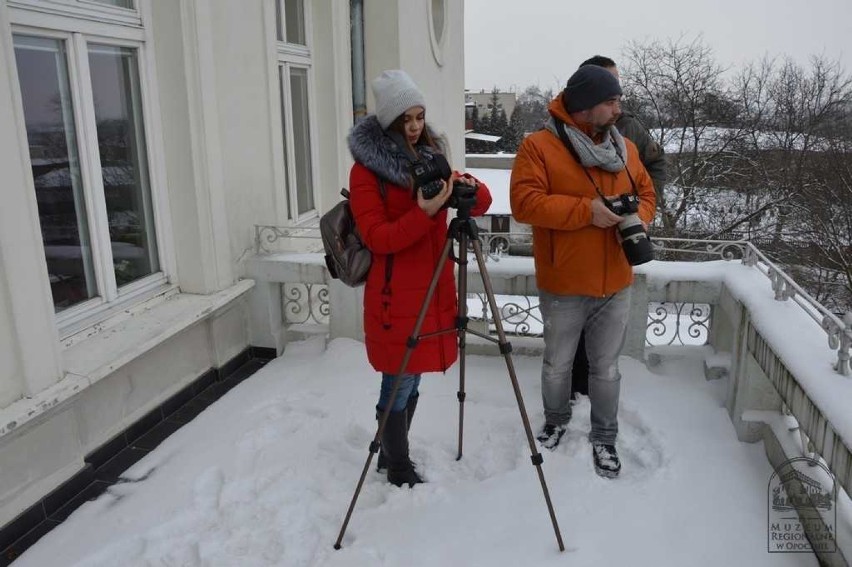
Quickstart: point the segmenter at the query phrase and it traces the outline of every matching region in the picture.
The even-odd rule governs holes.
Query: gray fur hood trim
[[[410,187],[411,183],[409,171],[413,159],[380,125],[375,115],[369,115],[353,126],[347,138],[349,149],[354,160],[362,165],[384,180],[402,187]],[[441,148],[445,147],[442,138],[436,135],[432,129],[426,125],[429,132]],[[419,146],[418,152],[433,154],[438,152],[429,147]]]

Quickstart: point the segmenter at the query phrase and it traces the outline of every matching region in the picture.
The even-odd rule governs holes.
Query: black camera
[[[622,241],[622,247],[629,263],[634,266],[646,263],[654,259],[653,247],[641,220],[638,215],[639,205],[638,195],[626,193],[611,199],[602,199],[609,210],[624,218],[617,225]]]
[[[452,173],[450,166],[443,154],[424,154],[421,159],[414,163],[411,167],[411,171],[415,196],[418,189],[422,192],[424,198],[428,200],[435,198],[440,192],[443,187],[443,183],[449,179]],[[458,181],[455,181],[452,187],[450,196],[442,208],[471,208],[475,202],[475,194],[477,190],[477,186]]]
[[[441,154],[423,154],[421,159],[413,163],[411,170],[415,195],[418,189],[422,191],[424,198],[428,200],[433,198],[439,194],[445,181],[449,179],[452,173],[450,166],[445,157]]]
[[[638,213],[639,207],[639,199],[637,195],[626,193],[618,196],[611,200],[605,200],[605,203],[611,211],[620,216],[623,216],[629,214]]]

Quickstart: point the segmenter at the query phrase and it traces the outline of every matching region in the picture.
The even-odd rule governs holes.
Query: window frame
[[[317,114],[316,103],[311,4],[310,0],[303,0],[305,37],[305,45],[288,43],[278,40],[278,26],[286,30],[285,11],[283,5],[284,0],[268,0],[265,4],[266,11],[265,16],[269,63],[268,67],[270,100],[270,111],[274,125],[272,129],[272,144],[274,159],[273,174],[278,204],[277,211],[280,224],[287,226],[298,226],[308,224],[319,217],[320,204],[318,187],[319,173],[318,163]],[[300,214],[298,191],[295,176],[296,167],[293,107],[290,72],[294,68],[306,71],[307,86],[309,150],[311,157],[311,193],[313,200],[313,207]]]
[[[162,139],[150,38],[143,29],[86,20],[54,8],[58,5],[62,8],[71,1],[9,0],[20,7],[10,10],[11,35],[55,39],[65,42],[65,53],[83,193],[83,200],[85,204],[97,295],[54,313],[60,339],[64,339],[134,304],[176,287],[176,265],[169,216],[164,159],[161,149]],[[158,271],[122,286],[116,282],[102,173],[89,60],[89,44],[116,46],[135,50],[138,79],[141,126],[144,131],[147,175],[157,248]],[[33,182],[27,133],[23,128],[18,140],[24,150],[25,165]],[[134,0],[136,17],[140,22],[147,0]],[[108,11],[114,9],[131,12],[123,8],[103,6]],[[30,8],[36,4],[44,10],[34,11]],[[23,107],[18,107],[18,111],[23,118]],[[15,87],[20,91],[20,82]]]
[[[140,4],[150,0],[133,0],[134,8],[130,9],[106,4],[92,0],[6,0],[12,14],[12,22],[25,23],[20,21],[26,14],[30,14],[34,17],[54,16],[92,22],[98,24],[119,25],[139,28],[143,28],[142,15],[142,8]]]

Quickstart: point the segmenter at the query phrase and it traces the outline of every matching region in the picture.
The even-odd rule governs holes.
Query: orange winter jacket
[[[519,222],[533,225],[533,248],[538,288],[559,295],[579,295],[601,297],[616,293],[633,283],[633,273],[617,238],[617,226],[605,229],[592,225],[591,201],[598,197],[596,190],[579,163],[554,132],[544,129],[525,137],[517,153],[511,176],[510,197],[513,216]],[[640,160],[637,148],[630,140],[625,139],[627,151],[626,162],[640,199],[639,217],[649,225],[655,215],[655,193],[652,181]],[[612,173],[593,166],[587,170],[604,196],[613,196],[633,191],[627,171]],[[576,125],[562,105],[560,93],[549,105],[549,113],[568,125]]]

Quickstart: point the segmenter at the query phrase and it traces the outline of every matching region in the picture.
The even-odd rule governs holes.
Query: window
[[[304,0],[276,0],[277,24],[277,41],[285,43],[306,46],[305,6],[304,5]]]
[[[39,218],[53,300],[60,326],[73,320],[79,320],[118,301],[167,282],[161,267],[161,246],[158,242],[145,120],[144,86],[141,59],[143,43],[129,39],[94,37],[74,31],[75,18],[66,18],[70,30],[62,31],[13,26],[13,43]],[[113,1],[106,4],[133,7],[130,1]]]
[[[275,0],[278,95],[281,102],[280,106],[282,125],[281,131],[283,152],[284,189],[287,204],[286,209],[288,220],[295,222],[314,216],[316,212],[314,185],[314,132],[312,85],[312,56],[310,46],[308,5],[302,0]]]
[[[89,0],[94,2],[106,5],[129,9],[134,9],[133,0]]]
[[[428,30],[432,52],[435,61],[439,66],[443,66],[443,48],[444,40],[448,18],[447,0],[432,0],[425,5],[427,5],[428,21]]]
[[[439,45],[442,43],[444,30],[445,6],[445,0],[432,0],[431,7],[431,17],[435,42]]]

